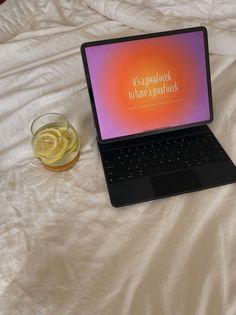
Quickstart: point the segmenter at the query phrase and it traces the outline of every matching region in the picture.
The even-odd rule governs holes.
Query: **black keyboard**
[[[214,136],[210,133],[202,133],[194,135],[189,135],[171,139],[155,141],[150,143],[134,145],[102,152],[105,173],[109,182],[115,182],[130,179],[141,176],[158,174],[174,170],[196,166],[219,161],[227,158],[226,154]]]

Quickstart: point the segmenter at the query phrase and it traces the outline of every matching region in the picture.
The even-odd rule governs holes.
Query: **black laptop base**
[[[236,181],[236,168],[222,147],[207,126],[200,126],[146,137],[107,144],[99,144],[99,148],[101,155],[108,189],[111,202],[113,206],[118,207],[141,202],[195,191],[227,184],[232,183]]]

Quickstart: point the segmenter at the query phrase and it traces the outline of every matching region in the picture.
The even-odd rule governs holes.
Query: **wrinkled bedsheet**
[[[144,0],[116,1],[104,0],[7,0],[0,8],[0,186],[0,314],[9,315],[212,315],[236,315],[236,188],[234,184],[117,209],[110,205],[101,164],[96,144],[90,106],[80,53],[80,44],[86,41],[201,25],[205,25],[209,32],[210,56],[215,117],[210,127],[231,158],[236,163],[236,1],[210,0]],[[82,146],[80,160],[73,168],[65,172],[55,173],[46,170],[32,154],[30,124],[35,117],[45,112],[58,112],[66,115],[78,131]]]

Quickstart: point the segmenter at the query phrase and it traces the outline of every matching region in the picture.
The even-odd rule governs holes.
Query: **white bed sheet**
[[[232,159],[236,164],[236,107],[235,103],[236,63],[236,12],[235,1],[218,1],[150,0],[146,1],[38,0],[7,0],[0,8],[0,176],[0,314],[46,315],[50,314],[107,315],[219,315],[236,315],[236,207],[235,184],[118,209],[112,208],[109,201],[95,139],[90,107],[80,53],[80,44],[85,41],[206,24],[209,31],[210,53],[215,120],[210,127]],[[79,132],[82,144],[80,161],[70,171],[59,173],[49,172],[33,157],[30,142],[30,124],[35,117],[46,112],[58,112],[66,115]]]

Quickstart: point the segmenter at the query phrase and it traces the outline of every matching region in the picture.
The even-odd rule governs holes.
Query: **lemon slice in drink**
[[[42,159],[42,162],[46,164],[50,164],[55,162],[60,159],[67,149],[68,143],[67,137],[66,139],[59,130],[55,128],[45,128],[37,133],[35,138],[33,142],[33,146],[35,153],[36,156]]]
[[[72,149],[76,144],[77,141],[78,143],[78,138],[76,132],[73,128],[69,128],[67,134],[67,138],[69,142],[68,146],[68,150]]]
[[[74,128],[70,125],[68,129],[66,130],[62,128],[64,127],[60,128],[59,128],[61,132],[61,133],[65,133],[65,137],[66,137],[68,141],[68,145],[67,150],[70,151],[79,141],[77,134]]]
[[[50,155],[46,157],[41,157],[42,162],[47,165],[51,165],[55,163],[61,159],[66,151],[67,151],[68,140],[65,138],[61,138],[58,144],[57,145],[56,149],[53,150],[53,155]]]
[[[33,146],[36,156],[47,156],[55,150],[57,146],[57,139],[60,139],[61,135],[60,131],[54,128],[46,128],[37,132],[33,141]]]

